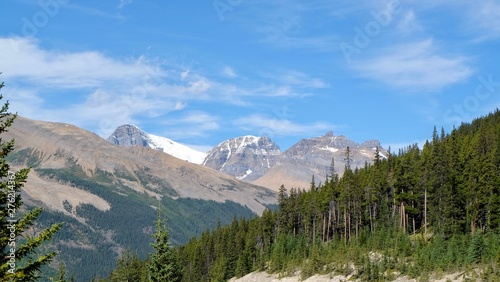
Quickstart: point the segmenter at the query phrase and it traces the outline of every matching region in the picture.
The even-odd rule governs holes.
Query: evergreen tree
[[[278,198],[278,202],[279,208],[278,213],[277,211],[279,221],[278,224],[278,233],[285,232],[289,230],[291,224],[290,219],[290,214],[288,206],[288,198],[287,191],[284,185],[281,185],[279,189]]]
[[[211,267],[209,275],[210,279],[209,281],[214,282],[222,282],[227,281],[226,275],[227,273],[227,260],[224,255],[220,255],[214,263],[213,267]],[[161,280],[164,281],[175,281],[173,280]]]
[[[135,282],[146,281],[146,272],[145,263],[135,254],[128,250],[123,252],[118,260],[116,269],[111,273],[110,282]]]
[[[376,165],[380,164],[381,160],[381,158],[380,151],[378,146],[376,146],[375,151],[373,163]]]
[[[72,276],[68,279],[67,280],[66,273],[66,269],[63,263],[60,263],[59,265],[57,278],[53,281],[62,282],[74,282],[74,276]]]
[[[478,232],[474,234],[473,233],[467,252],[467,262],[470,263],[476,263],[480,262],[484,251],[484,248],[483,235]]]
[[[0,177],[2,180],[0,183],[0,220],[1,224],[0,235],[0,281],[35,281],[40,273],[42,266],[46,265],[53,259],[56,254],[55,252],[41,255],[37,255],[37,248],[43,243],[50,240],[55,233],[61,228],[62,224],[55,224],[33,237],[26,235],[25,231],[33,225],[41,212],[41,208],[36,208],[20,216],[23,203],[19,192],[27,180],[29,168],[25,168],[15,172],[10,171],[10,167],[7,163],[5,159],[9,153],[13,151],[14,147],[14,140],[3,142],[0,137]],[[9,103],[7,101],[0,110],[0,134],[6,131],[14,122],[16,115],[8,112]],[[5,84],[0,83],[0,90]]]
[[[177,255],[171,250],[169,233],[166,226],[166,220],[162,218],[160,206],[158,209],[158,218],[156,222],[156,232],[153,236],[155,243],[151,244],[155,251],[156,252],[150,255],[150,260],[147,266],[148,280],[152,282],[160,282],[169,281],[176,282],[181,280],[181,275]]]

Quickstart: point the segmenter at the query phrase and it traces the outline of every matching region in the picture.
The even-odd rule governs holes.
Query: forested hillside
[[[483,278],[490,282],[500,278],[500,110],[461,126],[448,133],[434,129],[431,140],[419,148],[416,144],[382,158],[377,153],[373,164],[360,169],[351,170],[349,148],[345,153],[346,170],[341,179],[333,169],[326,182],[318,186],[313,179],[309,191],[280,187],[279,210],[274,211],[266,210],[260,218],[235,220],[232,224],[201,235],[178,249],[184,281],[221,281],[257,270],[288,273],[301,269],[304,278],[314,273],[334,271],[354,274],[363,280],[387,279],[396,274],[427,278],[430,272],[441,271],[481,269]]]

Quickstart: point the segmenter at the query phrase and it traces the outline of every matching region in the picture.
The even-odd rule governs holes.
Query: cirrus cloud
[[[295,136],[312,135],[326,132],[326,131],[335,129],[337,126],[324,122],[317,122],[309,124],[302,124],[296,123],[288,119],[272,118],[268,116],[260,114],[254,114],[248,116],[239,118],[233,121],[233,125],[246,131],[255,132],[261,135],[266,135],[271,137],[276,136]]]
[[[360,76],[369,78],[391,86],[416,90],[423,90],[430,91],[439,90],[447,86],[455,84],[467,79],[473,74],[473,70],[466,64],[468,59],[462,56],[456,56],[440,52],[431,39],[425,40],[393,46],[385,49],[372,57],[366,57],[353,62],[353,69],[359,72]]]

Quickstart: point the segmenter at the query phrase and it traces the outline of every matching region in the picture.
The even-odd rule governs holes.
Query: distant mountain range
[[[361,167],[373,161],[377,146],[382,157],[386,157],[387,153],[382,147],[378,140],[371,140],[358,144],[344,136],[335,136],[331,131],[323,136],[302,140],[284,152],[269,137],[243,136],[223,141],[207,153],[198,152],[183,145],[164,137],[160,137],[149,134],[132,125],[121,125],[107,140],[112,143],[122,146],[141,146],[160,149],[168,154],[209,167],[232,176],[238,179],[276,190],[283,184],[289,188],[308,188],[314,174],[316,181],[324,181],[326,176],[330,174],[330,167],[333,159],[335,164],[334,168],[338,174],[342,175],[346,164],[345,159],[345,154],[348,146],[350,150],[350,163],[352,168]],[[159,144],[153,140],[167,140],[167,146]]]
[[[375,148],[381,146],[377,140],[357,144],[343,136],[335,136],[330,132],[324,136],[302,140],[284,152],[269,137],[244,136],[224,141],[208,152],[200,152],[167,138],[146,133],[134,125],[122,125],[106,140],[93,133],[69,124],[37,121],[18,117],[9,131],[1,136],[6,140],[15,139],[15,149],[7,158],[13,170],[28,166],[32,167],[23,194],[23,201],[29,206],[40,206],[45,209],[40,221],[40,227],[47,226],[54,222],[65,222],[63,229],[54,239],[54,246],[70,272],[88,281],[97,275],[106,276],[122,250],[129,249],[144,257],[150,250],[150,242],[158,206],[168,218],[168,224],[174,244],[183,244],[191,237],[199,234],[208,228],[214,228],[218,223],[229,224],[234,217],[247,217],[262,213],[265,208],[275,206],[277,202],[277,190],[282,183],[288,188],[295,187],[307,188],[313,174],[317,182],[324,180],[334,157],[336,172],[343,173],[345,149],[349,146],[351,150],[351,166],[360,166],[372,161]]]
[[[55,222],[64,222],[63,228],[53,240],[59,258],[66,263],[67,270],[83,281],[89,281],[97,275],[104,277],[108,275],[121,251],[129,249],[144,257],[151,251],[152,235],[158,207],[162,207],[162,212],[168,219],[168,227],[174,244],[183,244],[193,237],[208,229],[214,228],[219,224],[228,224],[236,217],[251,217],[262,213],[266,207],[273,207],[277,201],[277,195],[274,191],[239,180],[227,174],[171,156],[165,152],[185,157],[191,160],[201,162],[197,152],[175,142],[159,137],[144,134],[132,126],[121,128],[115,139],[122,143],[126,138],[128,147],[115,146],[93,133],[69,124],[37,121],[18,117],[9,131],[2,134],[2,139],[7,140],[15,139],[15,150],[6,157],[14,171],[27,166],[33,167],[22,192],[23,201],[29,206],[39,206],[45,209],[37,223],[41,226],[47,226]],[[147,144],[156,149],[144,148]]]

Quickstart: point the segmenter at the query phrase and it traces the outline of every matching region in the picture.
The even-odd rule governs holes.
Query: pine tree
[[[279,209],[277,213],[278,217],[278,233],[284,233],[288,232],[291,224],[290,221],[290,214],[287,202],[288,197],[287,192],[287,191],[284,185],[281,185],[279,191],[278,195],[278,199]]]
[[[116,269],[111,273],[110,282],[136,282],[145,281],[146,273],[145,263],[139,258],[137,254],[131,253],[133,252],[126,250],[128,251],[123,252],[118,260]]]
[[[58,276],[56,281],[59,282],[63,282],[65,281],[66,271],[64,265],[65,264],[60,263],[59,265],[59,269]]]
[[[147,266],[148,280],[154,282],[158,282],[169,281],[176,282],[181,280],[181,274],[177,257],[171,248],[169,233],[166,226],[166,220],[162,218],[160,206],[158,209],[158,217],[156,221],[156,233],[152,235],[156,243],[151,244],[156,253],[150,254],[150,260]]]
[[[376,146],[375,151],[374,158],[373,162],[375,166],[376,165],[380,164],[381,160],[381,158],[380,151],[378,146]]]
[[[36,208],[19,217],[23,203],[19,192],[26,182],[30,168],[25,168],[13,173],[5,159],[9,153],[13,151],[14,147],[14,140],[3,142],[0,137],[0,177],[2,180],[0,183],[0,220],[1,224],[0,235],[0,281],[35,281],[41,271],[41,267],[47,264],[55,257],[56,253],[52,252],[47,254],[37,255],[37,248],[43,243],[50,240],[55,233],[62,227],[61,223],[52,225],[50,228],[45,229],[38,235],[33,238],[25,234],[25,231],[33,225],[42,211],[41,208]],[[9,103],[7,101],[0,110],[0,134],[7,131],[8,127],[12,125],[17,115],[8,112]],[[5,84],[0,83],[0,90]],[[3,97],[0,94],[0,101]]]
[[[57,278],[56,277],[55,281],[60,282],[74,282],[74,276],[71,276],[68,280],[66,277],[66,271],[65,267],[63,263],[60,263],[59,266]]]
[[[485,246],[484,245],[483,236],[481,233],[477,232],[478,233],[473,234],[467,251],[467,262],[470,263],[476,263],[480,262],[483,254],[485,250],[484,251]]]

